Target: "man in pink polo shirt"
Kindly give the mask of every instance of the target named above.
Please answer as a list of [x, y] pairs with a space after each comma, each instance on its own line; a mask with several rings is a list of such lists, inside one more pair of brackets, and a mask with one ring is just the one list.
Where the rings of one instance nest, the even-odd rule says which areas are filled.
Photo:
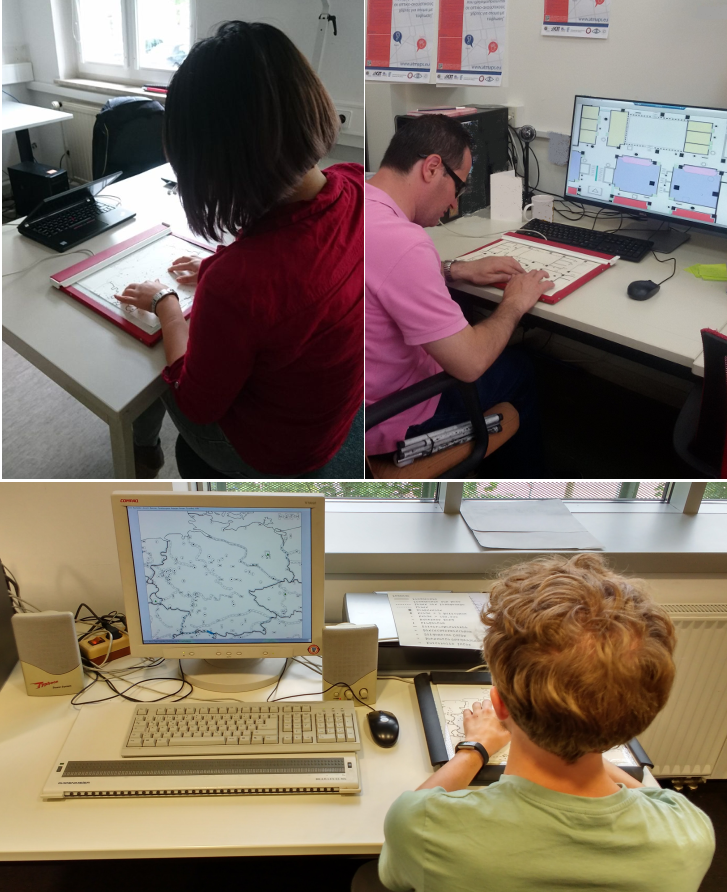
[[[425, 115], [399, 129], [391, 141], [379, 170], [365, 186], [366, 350], [366, 405], [444, 370], [462, 381], [476, 381], [483, 409], [501, 401], [511, 401], [520, 412], [520, 430], [507, 447], [512, 468], [518, 475], [540, 471], [540, 449], [533, 377], [528, 361], [521, 354], [504, 349], [518, 322], [551, 285], [545, 272], [526, 273], [513, 258], [491, 258], [468, 262], [442, 261], [424, 227], [434, 226], [462, 192], [472, 163], [469, 134], [457, 121], [442, 115]], [[393, 452], [399, 440], [468, 419], [458, 392], [453, 388], [369, 430], [366, 439], [367, 454]], [[483, 285], [507, 281], [502, 302], [488, 318], [471, 327], [446, 287], [459, 282]]]

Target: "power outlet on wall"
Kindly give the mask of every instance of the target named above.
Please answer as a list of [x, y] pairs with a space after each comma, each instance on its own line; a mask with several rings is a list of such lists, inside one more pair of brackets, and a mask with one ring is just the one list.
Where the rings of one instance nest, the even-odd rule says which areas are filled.
[[337, 111], [339, 117], [341, 130], [345, 131], [349, 129], [351, 120], [353, 114], [352, 110], [344, 108], [337, 107], [336, 111]]
[[523, 104], [508, 105], [508, 125], [514, 128], [521, 126], [521, 120], [523, 116]]

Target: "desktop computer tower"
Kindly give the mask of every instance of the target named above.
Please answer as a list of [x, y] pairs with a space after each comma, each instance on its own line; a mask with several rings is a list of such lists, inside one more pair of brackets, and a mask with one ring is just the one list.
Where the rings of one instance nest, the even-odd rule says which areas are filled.
[[[479, 106], [473, 104], [467, 107], [476, 108], [475, 112], [453, 118], [465, 127], [472, 137], [472, 150], [473, 164], [469, 179], [470, 187], [459, 199], [457, 209], [449, 212], [441, 219], [445, 222], [460, 216], [473, 213], [490, 205], [490, 174], [508, 170], [508, 108], [503, 106]], [[397, 130], [416, 117], [411, 115], [402, 115], [395, 118], [395, 125]]]
[[66, 170], [53, 168], [40, 163], [25, 161], [9, 167], [8, 173], [18, 216], [25, 216], [46, 198], [66, 191], [69, 187], [68, 176]]

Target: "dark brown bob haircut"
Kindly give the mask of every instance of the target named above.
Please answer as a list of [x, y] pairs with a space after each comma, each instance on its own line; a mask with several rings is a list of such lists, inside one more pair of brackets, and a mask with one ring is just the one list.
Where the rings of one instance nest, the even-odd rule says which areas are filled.
[[608, 569], [600, 555], [580, 554], [572, 558], [550, 557], [521, 564], [505, 571], [494, 585], [482, 618], [487, 629], [482, 650], [495, 685], [512, 718], [534, 744], [572, 764], [586, 753], [601, 752], [625, 743], [647, 728], [666, 703], [676, 672], [672, 657], [676, 641], [674, 627], [665, 609], [649, 598], [642, 581], [621, 576]]
[[331, 98], [306, 59], [284, 33], [269, 24], [231, 21], [221, 24], [215, 35], [197, 42], [170, 82], [164, 118], [164, 145], [167, 158], [176, 172], [179, 193], [191, 230], [209, 239], [220, 240], [225, 230], [233, 235], [247, 230], [268, 211], [291, 195], [304, 175], [329, 151], [338, 136], [339, 120]]
[[423, 115], [405, 123], [396, 131], [382, 159], [381, 166], [403, 173], [408, 173], [423, 155], [438, 154], [451, 169], [456, 169], [461, 165], [466, 147], [471, 149], [472, 140], [468, 131], [457, 121], [444, 115]]

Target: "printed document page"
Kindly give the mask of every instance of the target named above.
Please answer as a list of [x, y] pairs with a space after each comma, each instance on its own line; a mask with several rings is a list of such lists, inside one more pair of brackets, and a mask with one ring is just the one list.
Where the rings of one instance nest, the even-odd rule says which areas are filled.
[[481, 649], [484, 632], [479, 616], [480, 606], [486, 596], [480, 593], [387, 592], [396, 625], [400, 646], [472, 649]]

